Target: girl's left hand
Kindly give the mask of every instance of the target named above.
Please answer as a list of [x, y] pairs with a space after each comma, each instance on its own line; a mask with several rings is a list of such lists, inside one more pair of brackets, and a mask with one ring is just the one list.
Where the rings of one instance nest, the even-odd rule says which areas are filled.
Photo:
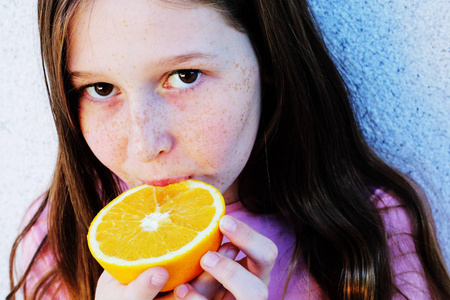
[[[276, 245], [269, 239], [258, 233], [242, 222], [230, 216], [224, 216], [220, 221], [220, 230], [231, 242], [221, 246], [218, 252], [209, 252], [205, 254], [201, 260], [201, 266], [206, 271], [189, 284], [185, 284], [178, 286], [170, 296], [162, 297], [162, 299], [196, 299], [200, 300], [209, 299], [254, 299], [256, 300], [268, 298], [268, 286], [270, 279], [270, 273], [275, 263], [278, 251]], [[233, 261], [240, 250], [247, 256], [239, 261]]]

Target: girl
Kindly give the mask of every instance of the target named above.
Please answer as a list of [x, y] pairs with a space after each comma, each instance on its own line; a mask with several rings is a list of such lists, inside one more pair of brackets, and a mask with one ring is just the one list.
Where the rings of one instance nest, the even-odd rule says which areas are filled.
[[[27, 298], [92, 299], [266, 299], [405, 299], [450, 299], [450, 279], [437, 244], [433, 223], [425, 198], [409, 179], [381, 161], [366, 144], [355, 121], [346, 88], [323, 43], [305, 1], [272, 0], [256, 1], [107, 0], [83, 1], [40, 0], [38, 4], [41, 46], [49, 94], [59, 138], [59, 151], [57, 165], [50, 190], [32, 205], [26, 216], [26, 225], [14, 244], [11, 256], [11, 299], [22, 288]], [[201, 262], [205, 272], [192, 282], [181, 285], [171, 294], [157, 294], [167, 278], [167, 271], [158, 267], [147, 270], [127, 286], [121, 285], [99, 267], [90, 254], [86, 244], [87, 227], [98, 211], [124, 189], [143, 183], [163, 185], [194, 177], [214, 185], [225, 195], [228, 216], [222, 218], [220, 227], [227, 240], [218, 251], [205, 254]], [[13, 276], [18, 244], [22, 244], [25, 269], [16, 282]]]

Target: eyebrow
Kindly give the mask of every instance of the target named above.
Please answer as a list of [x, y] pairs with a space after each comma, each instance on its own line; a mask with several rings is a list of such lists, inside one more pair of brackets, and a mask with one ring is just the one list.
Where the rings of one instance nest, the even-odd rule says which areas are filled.
[[153, 68], [160, 67], [164, 67], [181, 64], [187, 62], [194, 60], [201, 59], [213, 59], [217, 57], [217, 55], [210, 54], [197, 52], [193, 52], [195, 53], [190, 53], [161, 59], [156, 62], [149, 65], [146, 67]]
[[[214, 59], [219, 55], [197, 52], [192, 53], [184, 54], [161, 59], [157, 61], [151, 63], [146, 66], [146, 69], [150, 69], [168, 67], [179, 65], [188, 62], [195, 60], [204, 59]], [[75, 71], [69, 73], [70, 78], [89, 78], [101, 76], [103, 74], [94, 72], [84, 71]]]

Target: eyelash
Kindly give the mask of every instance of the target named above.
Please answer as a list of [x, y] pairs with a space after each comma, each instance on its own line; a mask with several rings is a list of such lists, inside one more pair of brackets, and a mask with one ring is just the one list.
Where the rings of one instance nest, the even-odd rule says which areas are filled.
[[[195, 90], [202, 82], [203, 82], [205, 73], [197, 69], [180, 69], [172, 72], [168, 74], [165, 78], [164, 82], [161, 87], [171, 90], [169, 89], [176, 89], [178, 94], [179, 93], [183, 93]], [[195, 80], [191, 83], [184, 83], [189, 86], [184, 88], [168, 87], [167, 85], [169, 80], [172, 76], [177, 74], [179, 75], [183, 72], [196, 72], [197, 76]]]
[[[161, 85], [164, 89], [171, 90], [176, 90], [175, 93], [182, 94], [193, 91], [203, 82], [205, 73], [197, 69], [180, 69], [171, 72], [166, 76], [164, 78], [163, 84]], [[94, 82], [96, 83], [87, 84], [77, 89], [81, 93], [81, 97], [85, 97], [91, 102], [95, 102], [100, 103], [105, 102], [109, 99], [116, 96], [121, 94], [121, 91], [115, 85], [105, 82]], [[185, 88], [180, 88], [166, 86], [168, 85], [168, 80], [174, 75], [179, 74], [182, 72], [189, 72], [189, 71], [193, 72], [197, 72], [197, 77], [194, 82], [185, 84], [189, 85]], [[98, 84], [110, 84], [113, 88], [118, 90], [117, 93], [111, 96], [107, 96], [103, 98], [96, 98], [90, 95], [87, 91], [88, 88], [93, 87]]]

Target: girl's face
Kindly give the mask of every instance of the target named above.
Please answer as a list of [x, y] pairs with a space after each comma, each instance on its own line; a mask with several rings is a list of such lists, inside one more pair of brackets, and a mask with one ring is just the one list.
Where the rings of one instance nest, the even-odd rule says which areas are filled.
[[74, 88], [79, 91], [79, 115], [82, 132], [90, 148], [99, 160], [131, 187], [144, 183], [162, 185], [190, 178], [198, 179], [214, 185], [224, 194], [227, 204], [236, 201], [236, 180], [246, 163], [253, 147], [259, 123], [260, 109], [260, 83], [257, 59], [247, 36], [229, 26], [220, 14], [213, 9], [198, 5], [188, 8], [165, 4], [161, 1], [137, 0], [120, 1], [96, 0], [92, 6], [88, 5], [73, 18], [70, 36], [68, 66]]

